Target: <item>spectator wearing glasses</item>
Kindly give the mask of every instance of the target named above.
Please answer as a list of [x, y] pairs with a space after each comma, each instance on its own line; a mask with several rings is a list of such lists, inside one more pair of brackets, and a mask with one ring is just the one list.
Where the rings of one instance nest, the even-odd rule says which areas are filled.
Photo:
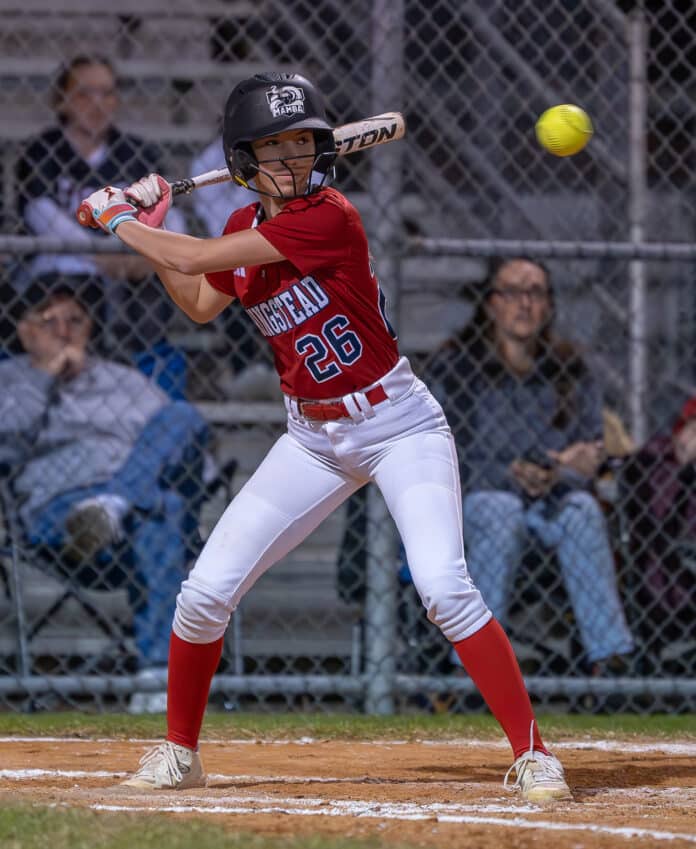
[[530, 538], [555, 553], [575, 615], [588, 665], [595, 673], [634, 648], [617, 590], [615, 567], [603, 511], [592, 492], [593, 478], [603, 458], [601, 395], [597, 383], [578, 351], [553, 331], [554, 299], [548, 269], [525, 256], [493, 261], [480, 302], [470, 323], [436, 353], [430, 365], [431, 383], [446, 409], [457, 442], [462, 472], [464, 538], [471, 575], [497, 619], [506, 621], [515, 576]]
[[[75, 213], [84, 195], [106, 184], [124, 187], [148, 172], [161, 172], [164, 165], [157, 146], [120, 130], [115, 123], [119, 107], [118, 81], [110, 63], [105, 58], [84, 55], [76, 57], [59, 69], [53, 87], [51, 100], [57, 122], [26, 143], [17, 166], [18, 210], [27, 230], [38, 236], [48, 236], [84, 245], [85, 253], [38, 254], [31, 262], [23, 287], [34, 281], [43, 282], [47, 289], [59, 284], [81, 287], [91, 282], [97, 283], [102, 293], [97, 311], [98, 322], [108, 320], [112, 340], [117, 333], [120, 348], [142, 349], [146, 340], [154, 344], [162, 335], [162, 325], [168, 321], [171, 311], [155, 285], [147, 263], [138, 256], [89, 253], [89, 233], [76, 222]], [[167, 219], [169, 229], [184, 230], [184, 219], [178, 210], [170, 210]], [[127, 296], [124, 282], [141, 280], [136, 296]]]
[[59, 287], [47, 295], [35, 284], [25, 294], [16, 329], [25, 353], [0, 362], [0, 461], [9, 465], [20, 518], [30, 544], [54, 551], [61, 569], [84, 584], [99, 587], [127, 584], [133, 610], [136, 642], [142, 667], [166, 665], [171, 621], [178, 589], [197, 546], [198, 514], [202, 493], [201, 476], [207, 425], [193, 406], [183, 401], [174, 401], [137, 369], [91, 355], [89, 346], [93, 323], [86, 303], [69, 287]]

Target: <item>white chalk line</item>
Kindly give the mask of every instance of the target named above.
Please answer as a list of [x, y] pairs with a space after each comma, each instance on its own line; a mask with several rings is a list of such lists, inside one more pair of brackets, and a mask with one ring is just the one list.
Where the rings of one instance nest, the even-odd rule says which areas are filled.
[[77, 779], [82, 778], [115, 778], [126, 774], [115, 771], [93, 771], [71, 770], [31, 768], [26, 768], [22, 769], [0, 769], [0, 779], [4, 779], [12, 781], [20, 781], [38, 779], [69, 778]]
[[334, 800], [320, 800], [320, 806], [307, 805], [308, 800], [302, 799], [303, 808], [299, 806], [297, 800], [276, 799], [272, 804], [249, 805], [249, 799], [229, 797], [229, 804], [209, 806], [183, 805], [144, 806], [96, 804], [90, 806], [93, 810], [114, 812], [193, 813], [220, 815], [244, 815], [276, 814], [306, 816], [355, 817], [359, 818], [410, 821], [434, 821], [442, 823], [490, 825], [505, 828], [588, 832], [628, 838], [648, 839], [662, 841], [683, 840], [696, 845], [696, 834], [688, 834], [633, 827], [620, 827], [602, 826], [595, 823], [565, 823], [519, 817], [508, 818], [445, 812], [442, 808], [451, 808], [455, 806], [380, 803]]
[[[363, 774], [343, 777], [246, 774], [225, 774], [209, 773], [209, 779], [214, 782], [253, 785], [265, 784], [296, 785], [317, 784], [321, 785], [356, 784], [390, 784], [389, 779], [375, 779]], [[96, 770], [92, 771], [31, 768], [0, 769], [0, 778], [8, 781], [43, 780], [49, 781], [57, 778], [80, 779], [107, 779], [118, 780], [126, 777], [129, 773], [116, 770]], [[696, 803], [696, 788], [680, 787], [658, 787], [648, 785], [628, 788], [593, 788], [590, 792], [592, 796], [610, 793], [614, 804], [620, 796], [630, 797], [628, 804], [635, 805], [635, 795], [643, 795], [651, 799], [662, 798], [673, 803], [680, 796], [679, 802], [688, 803], [693, 799]], [[459, 787], [471, 790], [477, 787], [488, 788], [490, 783], [465, 781], [440, 781], [434, 779], [427, 782], [429, 786], [444, 784], [450, 789], [455, 790]], [[411, 781], [403, 780], [399, 784], [423, 784], [423, 779]], [[586, 800], [583, 804], [602, 805], [606, 803]], [[216, 789], [214, 783], [210, 789]], [[509, 810], [507, 804], [503, 810]]]
[[[216, 804], [188, 805], [162, 805], [158, 806], [91, 804], [93, 810], [143, 812], [194, 813], [213, 815], [248, 814], [285, 814], [301, 816], [348, 816], [364, 818], [410, 821], [434, 820], [441, 823], [478, 824], [525, 829], [538, 828], [553, 831], [583, 831], [632, 838], [663, 841], [679, 839], [696, 844], [696, 834], [686, 834], [633, 827], [600, 826], [595, 823], [563, 823], [534, 819], [526, 819], [519, 815], [539, 813], [542, 809], [530, 805], [489, 803], [480, 805], [441, 803], [424, 804], [367, 802], [351, 800], [328, 800], [321, 798], [295, 799], [245, 795], [247, 796], [198, 797], [202, 802], [214, 800]], [[34, 769], [0, 770], [0, 778], [19, 781], [39, 778], [52, 779], [59, 777], [74, 779], [95, 778], [118, 778], [126, 774], [112, 771], [48, 770]], [[285, 776], [279, 777], [217, 774], [211, 776], [214, 780], [259, 783], [268, 782], [290, 784], [361, 782], [364, 776], [336, 779], [306, 776]], [[616, 804], [616, 796], [634, 794], [633, 800], [626, 800], [631, 808], [635, 809], [635, 794], [642, 792], [657, 795], [653, 786], [619, 791], [607, 789]], [[671, 796], [671, 801], [676, 801], [675, 796], [690, 793], [688, 788], [657, 788], [659, 793]], [[496, 817], [490, 814], [510, 814], [514, 816]], [[471, 790], [471, 783], [459, 782]]]
[[[675, 743], [655, 741], [640, 743], [611, 740], [587, 740], [561, 741], [549, 744], [553, 749], [606, 751], [628, 753], [662, 753], [672, 755], [689, 755], [696, 756], [696, 742]], [[394, 740], [354, 741], [346, 739], [338, 739], [327, 741], [353, 745], [376, 746], [388, 748], [392, 746], [411, 745], [480, 748], [508, 748], [509, 744], [504, 740], [487, 740], [462, 738], [451, 740], [431, 740], [427, 739], [407, 740]], [[65, 744], [108, 744], [121, 743], [143, 745], [155, 745], [162, 742], [162, 738], [97, 738], [0, 736], [0, 743]], [[281, 740], [247, 739], [225, 739], [207, 738], [201, 741], [202, 746], [211, 745], [270, 745], [275, 746], [298, 745], [310, 745], [327, 742], [326, 738], [301, 737], [296, 739]]]

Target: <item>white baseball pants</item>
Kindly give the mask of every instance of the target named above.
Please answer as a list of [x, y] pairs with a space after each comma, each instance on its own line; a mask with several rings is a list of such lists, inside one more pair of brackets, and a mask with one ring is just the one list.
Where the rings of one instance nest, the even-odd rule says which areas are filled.
[[219, 520], [179, 594], [173, 628], [181, 639], [194, 643], [211, 643], [223, 635], [233, 611], [258, 577], [300, 543], [332, 512], [361, 485], [373, 481], [379, 487], [404, 543], [412, 578], [429, 617], [452, 643], [472, 635], [489, 621], [491, 614], [468, 575], [464, 556], [460, 482], [454, 441], [440, 405], [413, 372], [405, 357], [380, 381], [389, 399], [372, 407], [362, 392], [343, 397], [352, 417], [326, 423], [301, 419], [293, 402], [287, 398], [288, 427]]

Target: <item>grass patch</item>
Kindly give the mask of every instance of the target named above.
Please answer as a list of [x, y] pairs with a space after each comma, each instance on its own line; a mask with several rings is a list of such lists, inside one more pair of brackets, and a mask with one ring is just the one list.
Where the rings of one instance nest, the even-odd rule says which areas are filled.
[[[202, 739], [296, 739], [302, 737], [353, 740], [388, 739], [448, 739], [472, 737], [495, 740], [502, 738], [502, 732], [493, 718], [486, 715], [389, 716], [377, 717], [349, 714], [281, 714], [211, 713], [206, 717]], [[123, 714], [90, 714], [67, 712], [30, 714], [0, 714], [0, 736], [62, 736], [132, 738], [161, 738], [165, 733], [165, 719], [161, 716], [135, 717]], [[696, 740], [696, 718], [693, 714], [640, 716], [631, 714], [604, 716], [549, 714], [538, 716], [542, 733], [552, 740], [584, 735], [593, 738], [629, 738], [640, 736], [665, 739]]]
[[[7, 807], [4, 803], [0, 812], [0, 845], [5, 849], [135, 849], [192, 849], [309, 849], [378, 849], [384, 845], [377, 840], [335, 839], [318, 836], [306, 836], [301, 838], [267, 837], [249, 833], [228, 831], [217, 825], [176, 816], [111, 813], [74, 809], [51, 809], [22, 805]], [[404, 844], [400, 849], [409, 849]]]

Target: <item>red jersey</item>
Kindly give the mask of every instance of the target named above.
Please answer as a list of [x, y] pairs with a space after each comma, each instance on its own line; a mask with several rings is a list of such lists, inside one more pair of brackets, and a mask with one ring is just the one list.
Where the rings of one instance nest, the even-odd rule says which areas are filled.
[[259, 203], [235, 211], [228, 220], [224, 235], [257, 226], [258, 231], [287, 259], [281, 262], [206, 274], [209, 285], [226, 294], [236, 296], [272, 347], [282, 390], [286, 394], [308, 399], [336, 398], [361, 389], [379, 380], [398, 360], [396, 337], [385, 315], [383, 297], [370, 261], [367, 239], [358, 211], [342, 194], [329, 187], [314, 194], [292, 200], [272, 219], [255, 223], [263, 213]]

